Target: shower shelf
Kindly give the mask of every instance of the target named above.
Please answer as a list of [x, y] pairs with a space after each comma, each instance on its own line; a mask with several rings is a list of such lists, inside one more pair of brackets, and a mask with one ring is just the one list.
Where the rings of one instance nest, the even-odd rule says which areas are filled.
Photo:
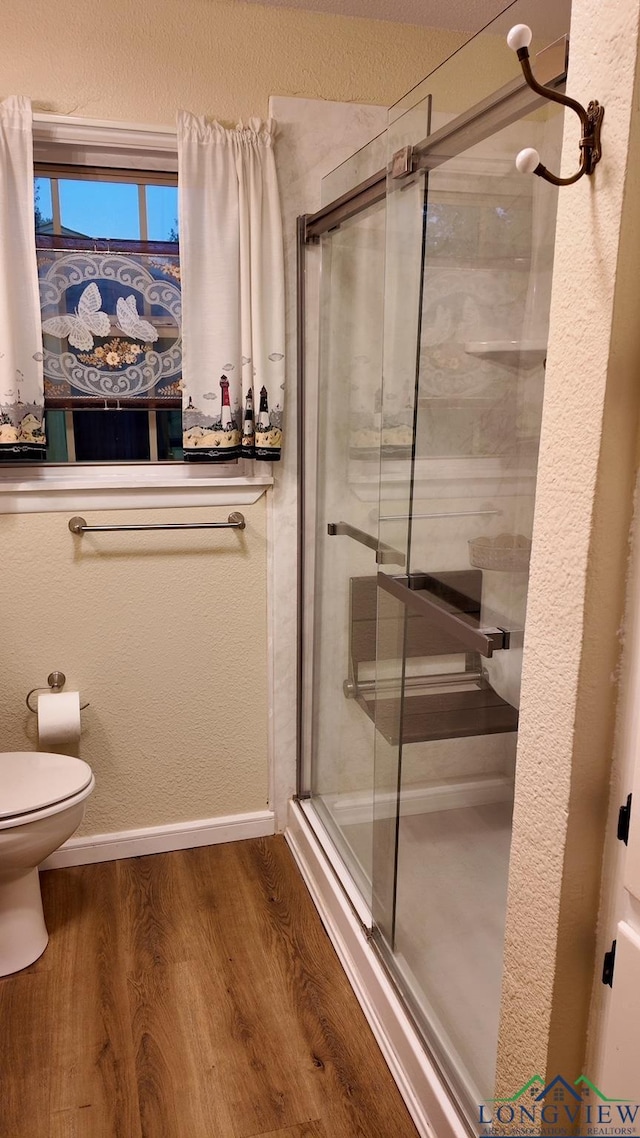
[[[402, 742], [412, 743], [517, 731], [518, 711], [494, 691], [479, 669], [479, 647], [484, 648], [485, 631], [480, 629], [482, 574], [476, 570], [421, 575], [432, 588], [419, 591], [429, 595], [419, 598], [416, 590], [403, 587], [410, 603], [405, 603], [406, 622], [398, 621], [396, 583], [384, 575], [352, 578], [350, 593], [350, 678], [345, 687], [345, 694], [353, 697], [386, 740], [393, 745], [399, 743], [401, 722]], [[369, 682], [358, 683], [360, 664], [397, 657], [400, 637], [406, 659], [465, 654], [465, 668], [458, 673], [434, 674], [411, 678], [403, 698], [382, 696], [382, 685], [377, 699]], [[425, 607], [423, 612], [412, 609], [413, 604]], [[393, 588], [393, 600], [388, 589], [389, 583]]]
[[[451, 739], [517, 731], [519, 713], [488, 686], [456, 692], [405, 696], [402, 709], [402, 743], [410, 743]], [[357, 697], [358, 704], [374, 722], [377, 729], [390, 744], [399, 743], [399, 699], [372, 699]]]
[[467, 354], [487, 359], [511, 367], [523, 366], [529, 368], [535, 367], [544, 361], [547, 353], [547, 342], [542, 340], [526, 340], [520, 341], [510, 340], [496, 341], [474, 341], [465, 343], [464, 349]]

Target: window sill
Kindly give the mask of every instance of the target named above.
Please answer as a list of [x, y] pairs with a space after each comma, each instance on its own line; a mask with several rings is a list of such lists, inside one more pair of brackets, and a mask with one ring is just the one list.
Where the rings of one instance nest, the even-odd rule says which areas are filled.
[[166, 463], [154, 467], [129, 465], [66, 468], [62, 466], [18, 468], [14, 467], [0, 470], [0, 513], [47, 512], [86, 509], [102, 510], [206, 506], [247, 505], [256, 502], [274, 482], [273, 475], [213, 475], [200, 469]]

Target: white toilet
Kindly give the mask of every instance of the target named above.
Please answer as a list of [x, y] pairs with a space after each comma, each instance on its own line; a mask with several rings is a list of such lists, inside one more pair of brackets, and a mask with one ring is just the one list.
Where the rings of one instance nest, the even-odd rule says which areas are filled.
[[43, 953], [48, 941], [41, 900], [38, 866], [76, 831], [83, 817], [86, 800], [96, 784], [90, 766], [82, 760], [64, 755], [42, 752], [0, 752], [0, 977], [27, 967]]

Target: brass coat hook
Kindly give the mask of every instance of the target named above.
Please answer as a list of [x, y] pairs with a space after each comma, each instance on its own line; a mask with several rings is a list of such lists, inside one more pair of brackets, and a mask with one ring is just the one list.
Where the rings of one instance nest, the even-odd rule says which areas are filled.
[[532, 31], [527, 25], [519, 24], [511, 28], [507, 36], [507, 42], [510, 48], [515, 51], [520, 62], [525, 80], [530, 88], [543, 97], [572, 109], [580, 118], [582, 129], [580, 144], [581, 158], [580, 167], [576, 174], [566, 178], [559, 177], [550, 172], [541, 162], [538, 152], [533, 148], [525, 148], [516, 156], [516, 166], [520, 172], [536, 174], [556, 186], [565, 186], [575, 183], [585, 174], [591, 175], [601, 157], [601, 127], [605, 109], [595, 100], [591, 101], [586, 109], [577, 101], [569, 97], [541, 84], [536, 80], [531, 67], [528, 48], [532, 38]]

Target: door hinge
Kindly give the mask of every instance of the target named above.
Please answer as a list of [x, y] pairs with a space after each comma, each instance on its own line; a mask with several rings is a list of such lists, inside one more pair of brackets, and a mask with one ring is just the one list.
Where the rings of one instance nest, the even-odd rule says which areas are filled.
[[615, 961], [616, 947], [616, 940], [613, 940], [611, 950], [606, 952], [604, 956], [602, 979], [603, 984], [609, 985], [611, 988], [613, 985], [613, 977]]
[[626, 804], [620, 807], [618, 820], [617, 833], [617, 838], [622, 841], [627, 845], [628, 843], [630, 819], [631, 812], [632, 794], [630, 793], [627, 797]]

